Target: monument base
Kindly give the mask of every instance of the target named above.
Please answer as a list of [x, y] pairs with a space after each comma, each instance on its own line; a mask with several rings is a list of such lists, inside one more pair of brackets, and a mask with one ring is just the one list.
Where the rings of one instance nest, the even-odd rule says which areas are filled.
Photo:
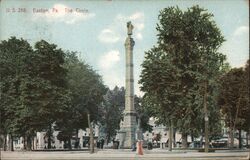
[[119, 133], [120, 147], [120, 148], [125, 149], [131, 149], [133, 145], [136, 145], [136, 115], [133, 113], [128, 113], [124, 115], [124, 124], [121, 128], [121, 130], [117, 133]]

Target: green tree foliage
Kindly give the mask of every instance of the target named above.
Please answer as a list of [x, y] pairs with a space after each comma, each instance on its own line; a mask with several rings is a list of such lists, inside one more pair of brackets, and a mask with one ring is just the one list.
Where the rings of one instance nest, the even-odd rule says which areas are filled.
[[148, 111], [143, 105], [142, 98], [137, 96], [138, 95], [135, 95], [134, 100], [135, 109], [137, 114], [137, 122], [140, 118], [140, 123], [139, 125], [142, 130], [142, 132], [146, 132], [147, 131], [151, 132], [152, 130], [152, 126], [148, 123], [149, 121], [150, 116], [151, 118], [151, 113], [149, 112]]
[[[47, 131], [48, 139], [48, 148], [51, 149], [51, 132], [53, 123], [57, 120], [57, 116], [59, 111], [60, 111], [61, 107], [66, 106], [69, 102], [68, 93], [66, 83], [66, 70], [63, 66], [65, 57], [65, 53], [60, 49], [58, 49], [56, 45], [50, 44], [43, 39], [35, 44], [34, 54], [38, 56], [40, 62], [37, 63], [37, 73], [36, 77], [40, 78], [44, 84], [42, 84], [43, 90], [37, 90], [41, 93], [37, 100], [42, 102], [41, 106], [38, 112], [41, 118], [46, 117], [43, 121], [44, 125], [43, 128]], [[28, 92], [31, 90], [28, 88]]]
[[97, 122], [98, 118], [98, 108], [103, 100], [103, 96], [106, 92], [106, 88], [103, 84], [101, 77], [88, 65], [80, 60], [76, 57], [75, 53], [68, 52], [66, 55], [66, 61], [63, 67], [68, 71], [66, 76], [67, 86], [70, 92], [69, 97], [69, 104], [61, 107], [58, 116], [61, 117], [56, 119], [57, 129], [61, 131], [58, 136], [59, 139], [65, 141], [70, 141], [70, 140], [74, 134], [78, 134], [78, 129], [85, 129], [88, 127], [87, 116], [88, 112], [91, 116], [91, 122]]
[[[219, 105], [221, 106], [222, 114], [223, 112], [225, 118], [226, 126], [230, 128], [230, 129], [231, 134], [233, 134], [235, 129], [249, 131], [250, 127], [250, 118], [249, 93], [249, 59], [245, 67], [246, 68], [234, 68], [222, 76], [220, 83], [221, 84], [219, 98]], [[233, 147], [233, 143], [231, 144], [232, 146], [230, 147]], [[233, 135], [230, 137], [233, 138]]]
[[102, 105], [99, 110], [100, 120], [100, 122], [106, 137], [105, 138], [107, 143], [114, 138], [117, 132], [120, 128], [120, 122], [122, 119], [123, 115], [123, 111], [125, 107], [125, 89], [122, 87], [120, 88], [116, 86], [113, 90], [108, 90], [105, 96], [104, 97], [104, 101]]
[[[158, 17], [159, 21], [157, 25], [158, 37], [157, 45], [145, 53], [145, 59], [142, 65], [143, 69], [139, 83], [142, 84], [141, 90], [145, 92], [144, 103], [149, 103], [147, 108], [152, 111], [153, 115], [158, 118], [160, 122], [166, 125], [170, 125], [170, 122], [184, 134], [194, 134], [198, 135], [204, 127], [204, 121], [203, 100], [205, 91], [209, 94], [208, 101], [207, 101], [210, 120], [210, 124], [216, 124], [220, 120], [212, 117], [218, 117], [219, 111], [215, 101], [217, 89], [216, 81], [221, 72], [225, 56], [217, 51], [224, 39], [212, 18], [214, 16], [198, 6], [194, 6], [182, 12], [178, 7], [171, 7], [161, 10]], [[204, 91], [204, 82], [208, 82], [208, 89]]]
[[[120, 128], [120, 123], [122, 119], [123, 121], [123, 112], [125, 108], [125, 91], [124, 86], [120, 88], [116, 86], [113, 90], [108, 90], [105, 96], [104, 97], [104, 101], [99, 110], [100, 120], [101, 125], [104, 132], [106, 136], [107, 143], [111, 141], [110, 140], [116, 136], [117, 132]], [[140, 117], [140, 127], [141, 127], [143, 131], [152, 130], [152, 125], [151, 127], [148, 123], [149, 117], [150, 119], [149, 115], [144, 108], [143, 106], [142, 108], [141, 98], [136, 95], [135, 94], [134, 100], [134, 104], [137, 115], [137, 122]]]
[[30, 46], [28, 42], [22, 39], [17, 39], [13, 37], [7, 41], [2, 41], [1, 44], [1, 97], [2, 104], [1, 107], [1, 113], [5, 119], [2, 124], [5, 125], [5, 129], [6, 133], [17, 136], [22, 136], [27, 140], [28, 150], [31, 146], [31, 139], [37, 131], [41, 131], [51, 125], [55, 121], [58, 108], [65, 104], [65, 81], [64, 79], [66, 72], [62, 65], [64, 62], [64, 53], [54, 45], [42, 40], [42, 41], [36, 43], [34, 49]]
[[250, 131], [250, 97], [249, 99], [250, 91], [250, 72], [249, 68], [250, 69], [249, 65], [250, 61], [248, 60], [246, 65], [244, 69], [244, 84], [245, 88], [244, 86], [242, 93], [243, 91], [243, 95], [245, 103], [244, 107], [242, 107], [242, 109], [240, 113], [241, 116], [238, 118], [242, 119], [241, 124], [241, 128], [246, 131], [247, 131], [249, 135]]
[[17, 106], [21, 106], [20, 98], [21, 93], [20, 88], [19, 90], [22, 81], [25, 80], [25, 76], [22, 72], [28, 68], [23, 65], [23, 61], [30, 55], [31, 55], [32, 49], [28, 42], [22, 39], [20, 40], [13, 37], [7, 41], [2, 41], [0, 44], [0, 74], [1, 82], [0, 80], [1, 88], [1, 96], [0, 100], [1, 102], [0, 107], [1, 121], [0, 126], [1, 124], [1, 134], [7, 135], [8, 134], [21, 134], [16, 132], [17, 128], [15, 123], [16, 117], [19, 118], [19, 114], [25, 110], [17, 110]]

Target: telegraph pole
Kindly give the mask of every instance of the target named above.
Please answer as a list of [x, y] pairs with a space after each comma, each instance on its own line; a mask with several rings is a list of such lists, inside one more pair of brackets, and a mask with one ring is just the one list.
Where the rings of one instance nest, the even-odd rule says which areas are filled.
[[93, 129], [91, 124], [90, 115], [88, 112], [88, 123], [90, 131], [89, 135], [90, 137], [89, 144], [90, 144], [89, 148], [90, 146], [90, 152], [91, 154], [94, 153], [94, 144]]
[[204, 115], [205, 125], [205, 152], [208, 153], [209, 146], [208, 131], [209, 133], [208, 126], [209, 120], [208, 116], [207, 103], [207, 82], [208, 84], [207, 80], [205, 80], [204, 87], [204, 111], [205, 117]]

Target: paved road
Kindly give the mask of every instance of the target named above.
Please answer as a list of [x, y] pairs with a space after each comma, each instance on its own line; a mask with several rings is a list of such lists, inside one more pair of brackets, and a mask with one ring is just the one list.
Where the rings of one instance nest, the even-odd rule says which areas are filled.
[[249, 151], [244, 151], [240, 152], [234, 151], [223, 151], [212, 153], [201, 153], [193, 151], [177, 151], [169, 152], [165, 150], [144, 151], [144, 155], [138, 155], [134, 152], [126, 150], [101, 150], [103, 151], [98, 151], [94, 154], [90, 154], [85, 151], [76, 151], [68, 152], [70, 151], [64, 152], [65, 151], [57, 152], [1, 152], [1, 160], [91, 160], [147, 160], [196, 160], [200, 159], [205, 160], [249, 160]]

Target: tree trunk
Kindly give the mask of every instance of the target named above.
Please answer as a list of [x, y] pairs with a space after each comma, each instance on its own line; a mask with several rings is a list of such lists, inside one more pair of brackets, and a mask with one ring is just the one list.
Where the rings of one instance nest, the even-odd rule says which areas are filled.
[[68, 140], [68, 144], [69, 150], [72, 150], [71, 139], [71, 137], [69, 137]]
[[76, 141], [75, 144], [76, 142], [75, 147], [76, 148], [78, 149], [79, 147], [79, 143], [78, 134], [79, 130], [77, 128], [76, 131]]
[[50, 123], [49, 128], [47, 133], [48, 139], [48, 149], [51, 149], [52, 148], [51, 145], [52, 138], [51, 140], [52, 132], [52, 126]]
[[173, 129], [172, 122], [170, 122], [169, 133], [169, 145], [168, 143], [169, 147], [169, 151], [172, 151], [172, 147], [173, 133]]
[[192, 132], [191, 135], [191, 141], [194, 142], [194, 136]]
[[32, 141], [32, 150], [35, 150], [35, 140], [36, 140], [33, 136]]
[[[240, 95], [236, 105], [236, 109], [237, 107], [235, 118], [233, 122], [233, 142], [234, 140], [235, 128], [238, 122], [238, 116], [240, 107], [241, 95]], [[240, 149], [241, 142], [239, 142], [239, 147]], [[240, 129], [239, 131], [239, 134], [241, 133]], [[241, 141], [240, 137], [239, 137], [239, 141]], [[238, 135], [240, 136], [242, 135], [240, 135]], [[232, 147], [233, 149], [233, 146]]]
[[232, 115], [230, 113], [230, 120], [229, 133], [230, 143], [229, 144], [229, 148], [232, 148], [230, 149], [234, 148], [234, 127]]
[[30, 151], [31, 151], [32, 143], [31, 136], [29, 134], [27, 137], [27, 150]]
[[89, 136], [90, 134], [90, 152], [91, 154], [94, 153], [94, 144], [93, 131], [92, 124], [91, 126], [90, 114], [88, 114], [88, 123], [90, 131]]
[[246, 135], [246, 146], [250, 145], [248, 144], [249, 136], [249, 132], [250, 134], [249, 130]]
[[67, 144], [66, 141], [67, 143], [67, 140], [63, 140], [63, 149], [67, 149], [67, 145], [66, 147]]
[[4, 138], [4, 146], [3, 147], [5, 152], [7, 149], [7, 135], [5, 133]]
[[11, 151], [14, 151], [14, 145], [13, 136], [11, 136]]
[[187, 147], [187, 134], [183, 132], [182, 133], [182, 148], [186, 149]]
[[108, 136], [106, 136], [105, 140], [105, 144], [108, 145], [109, 141]]
[[232, 124], [229, 129], [229, 131], [230, 143], [229, 147], [232, 148], [234, 147], [234, 132]]
[[51, 149], [51, 138], [52, 137], [48, 136], [48, 149]]
[[107, 146], [110, 141], [110, 133], [108, 132], [106, 137], [107, 141], [106, 140], [106, 144]]
[[176, 146], [176, 129], [173, 129], [173, 142], [175, 148]]
[[203, 132], [200, 140], [200, 146], [203, 146], [203, 134], [204, 134]]
[[14, 151], [13, 138], [12, 134], [9, 134], [8, 148], [9, 151]]
[[23, 137], [23, 149], [26, 150], [27, 148], [26, 143], [27, 145], [26, 136], [25, 134]]
[[9, 133], [8, 135], [7, 148], [8, 151], [11, 151], [11, 135]]
[[241, 129], [239, 129], [239, 147], [241, 150], [242, 146], [242, 142]]

